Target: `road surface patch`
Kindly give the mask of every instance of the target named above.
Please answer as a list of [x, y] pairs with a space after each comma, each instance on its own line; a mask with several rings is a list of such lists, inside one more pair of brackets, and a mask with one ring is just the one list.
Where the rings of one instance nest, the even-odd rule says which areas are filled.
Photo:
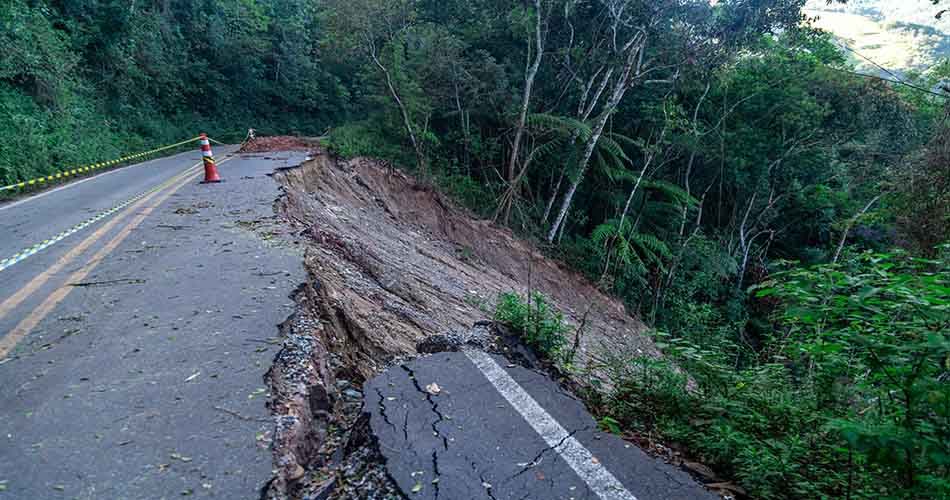
[[[274, 426], [265, 406], [266, 392], [261, 379], [278, 347], [266, 341], [292, 311], [287, 297], [305, 277], [292, 234], [276, 229], [271, 241], [236, 226], [239, 220], [271, 218], [278, 185], [267, 175], [283, 162], [236, 159], [226, 164], [236, 179], [219, 190], [197, 185], [195, 177], [151, 212], [83, 281], [97, 281], [120, 277], [147, 277], [147, 286], [75, 287], [17, 347], [23, 353], [0, 365], [0, 437], [0, 480], [10, 480], [0, 498], [101, 498], [108, 499], [208, 497], [241, 499], [258, 497], [258, 491], [271, 476], [272, 464], [268, 445]], [[164, 190], [143, 205], [125, 210], [87, 232], [97, 231], [127, 211], [130, 215], [31, 296], [43, 300], [147, 207], [155, 204]], [[25, 276], [37, 262], [46, 267], [62, 252], [46, 251], [9, 271], [11, 277]], [[123, 198], [161, 182], [195, 161], [184, 163], [164, 162], [162, 179], [138, 183]], [[25, 301], [0, 330], [4, 334], [28, 313]], [[200, 207], [195, 214], [176, 213], [177, 207]], [[183, 229], [171, 232], [154, 229], [164, 225], [181, 225]], [[60, 339], [64, 328], [80, 330]]]
[[148, 190], [142, 192], [114, 206], [100, 212], [94, 216], [71, 227], [51, 237], [33, 245], [19, 252], [8, 258], [0, 260], [0, 272], [24, 260], [82, 230], [108, 217], [151, 194], [161, 190], [179, 180], [197, 165], [195, 165], [171, 179]]
[[[149, 214], [183, 186], [199, 174], [196, 164], [182, 173], [155, 187], [145, 192], [142, 196], [150, 198], [164, 189], [170, 188], [158, 196], [153, 204], [147, 207], [131, 221], [84, 265], [77, 271], [70, 275], [67, 282], [78, 282], [94, 270], [101, 261], [130, 234], [132, 230], [139, 226]], [[57, 289], [23, 319], [10, 331], [0, 339], [0, 358], [4, 357], [15, 348], [18, 343], [70, 293], [73, 287], [61, 287]], [[16, 304], [7, 305], [5, 301], [0, 307], [0, 315]], [[66, 265], [63, 258], [53, 266], [59, 266]], [[19, 293], [10, 298], [16, 300], [23, 300]], [[220, 163], [227, 162], [231, 158], [227, 158]], [[70, 260], [77, 255], [69, 255]], [[35, 289], [28, 284], [26, 288]], [[140, 199], [144, 203], [148, 199]], [[101, 231], [100, 236], [106, 232]], [[40, 279], [44, 279], [42, 274]]]
[[637, 500], [606, 468], [600, 461], [543, 408], [489, 355], [481, 350], [465, 349], [464, 353], [491, 383], [495, 388], [518, 412], [541, 437], [545, 442], [561, 456], [596, 495], [600, 499]]
[[410, 499], [557, 499], [650, 500], [659, 499], [716, 499], [681, 470], [651, 457], [619, 437], [601, 432], [580, 401], [568, 394], [546, 376], [509, 363], [504, 358], [479, 351], [437, 353], [391, 368], [364, 386], [364, 410], [370, 414], [370, 424], [391, 477]]

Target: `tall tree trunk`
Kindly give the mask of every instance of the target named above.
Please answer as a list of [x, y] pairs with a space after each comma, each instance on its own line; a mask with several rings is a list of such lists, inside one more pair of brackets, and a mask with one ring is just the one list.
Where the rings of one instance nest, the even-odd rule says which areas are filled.
[[383, 74], [389, 91], [402, 116], [403, 124], [409, 137], [416, 156], [418, 167], [424, 178], [428, 173], [424, 154], [420, 143], [417, 137], [405, 105], [396, 89], [391, 77], [389, 70], [382, 64], [377, 55], [375, 47], [371, 47], [369, 51], [373, 61]]
[[636, 193], [649, 166], [652, 161], [645, 161], [640, 173], [627, 199], [619, 221], [618, 232], [622, 230], [623, 224], [628, 214], [631, 203]]
[[862, 210], [850, 219], [841, 236], [834, 255], [832, 263], [837, 263], [850, 231], [854, 225], [873, 205], [883, 195], [879, 194], [871, 199]]
[[[593, 96], [588, 101], [590, 91], [601, 72], [604, 68], [602, 67], [597, 70], [584, 87], [584, 91], [578, 105], [577, 116], [581, 122], [586, 122], [595, 108], [608, 84], [615, 68], [609, 68], [604, 75]], [[565, 176], [570, 165], [566, 163], [562, 166], [555, 186], [548, 201], [539, 226], [544, 227], [547, 223], [554, 205], [557, 200]], [[573, 144], [578, 138], [580, 132], [574, 131], [571, 137], [570, 144]]]
[[[534, 35], [535, 53], [533, 61], [530, 65], [526, 62], [525, 83], [519, 116], [507, 170], [507, 177], [509, 185], [508, 192], [502, 199], [501, 203], [496, 211], [494, 218], [496, 221], [501, 212], [505, 212], [505, 223], [508, 223], [512, 203], [514, 203], [521, 180], [526, 169], [527, 161], [519, 174], [516, 170], [522, 142], [526, 126], [526, 121], [535, 79], [542, 61], [543, 53], [542, 20], [541, 0], [534, 0], [536, 15], [535, 31]], [[528, 44], [530, 58], [530, 42]]]
[[569, 210], [578, 187], [582, 181], [588, 165], [609, 118], [620, 102], [629, 86], [631, 77], [636, 69], [636, 74], [639, 75], [643, 54], [643, 50], [646, 39], [644, 33], [638, 33], [628, 44], [625, 48], [627, 52], [627, 58], [622, 71], [614, 85], [612, 94], [596, 123], [591, 135], [587, 142], [577, 178], [573, 180], [562, 202], [557, 216], [548, 233], [547, 238], [549, 243], [553, 242]]
[[546, 205], [545, 211], [541, 220], [541, 226], [546, 225], [554, 204], [560, 192], [561, 185], [566, 174], [567, 166], [565, 166], [561, 171], [556, 184]]

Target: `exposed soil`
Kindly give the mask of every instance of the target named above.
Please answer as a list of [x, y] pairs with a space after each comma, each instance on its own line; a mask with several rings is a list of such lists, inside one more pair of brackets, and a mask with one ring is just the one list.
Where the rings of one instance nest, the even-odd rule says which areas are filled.
[[318, 146], [318, 142], [314, 139], [303, 138], [294, 136], [268, 136], [264, 137], [257, 137], [242, 143], [238, 153], [252, 153], [282, 151], [308, 151]]
[[582, 276], [543, 256], [534, 246], [454, 205], [437, 191], [378, 161], [362, 158], [342, 160], [319, 148], [311, 148], [313, 159], [296, 168], [275, 173], [285, 192], [274, 208], [309, 240], [304, 263], [310, 279], [296, 291], [297, 313], [282, 326], [284, 345], [267, 377], [273, 396], [269, 406], [278, 419], [274, 447], [278, 475], [266, 490], [271, 497], [322, 498], [400, 498], [381, 465], [372, 461], [372, 436], [367, 435], [359, 404], [362, 383], [397, 360], [418, 355], [416, 346], [433, 337], [469, 331], [475, 323], [490, 318], [497, 297], [501, 292], [535, 290], [545, 293], [575, 329], [586, 315], [575, 362], [581, 368], [573, 381], [585, 386], [597, 372], [598, 362], [607, 355], [659, 354], [640, 322], [627, 314], [621, 302], [604, 294]]

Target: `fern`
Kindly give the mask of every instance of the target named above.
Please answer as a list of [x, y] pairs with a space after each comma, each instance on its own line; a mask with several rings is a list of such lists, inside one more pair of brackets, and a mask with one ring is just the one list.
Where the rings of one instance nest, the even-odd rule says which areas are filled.
[[651, 264], [660, 269], [664, 269], [664, 260], [672, 258], [672, 252], [667, 244], [655, 235], [637, 232], [629, 219], [625, 220], [621, 229], [619, 219], [611, 219], [597, 226], [591, 234], [591, 239], [602, 251], [602, 255], [605, 263], [609, 262], [610, 256], [622, 265], [623, 271], [636, 275], [644, 275], [648, 270], [647, 263]]
[[598, 148], [604, 150], [612, 156], [620, 160], [630, 163], [633, 162], [624, 151], [620, 144], [615, 141], [609, 136], [602, 136], [598, 142]]
[[698, 204], [698, 200], [690, 195], [685, 190], [674, 184], [663, 180], [650, 180], [646, 179], [640, 184], [643, 189], [654, 191], [662, 195], [671, 202], [677, 204], [685, 204], [690, 206], [694, 206]]
[[573, 118], [543, 113], [527, 115], [527, 123], [530, 127], [552, 132], [568, 137], [575, 136], [582, 141], [586, 141], [592, 136], [592, 130], [589, 125], [579, 120]]

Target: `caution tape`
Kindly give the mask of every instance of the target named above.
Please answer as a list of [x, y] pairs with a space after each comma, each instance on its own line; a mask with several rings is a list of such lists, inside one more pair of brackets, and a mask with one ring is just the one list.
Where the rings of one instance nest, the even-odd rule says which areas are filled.
[[0, 187], [0, 192], [42, 184], [69, 177], [116, 165], [123, 162], [140, 158], [189, 143], [198, 139], [198, 137], [194, 137], [177, 143], [161, 147], [147, 151], [125, 156], [112, 160], [92, 164], [63, 171]]
[[172, 184], [184, 176], [189, 175], [196, 166], [192, 166], [180, 174], [174, 176], [167, 181], [124, 201], [119, 204], [99, 213], [94, 216], [67, 229], [52, 237], [34, 245], [8, 258], [0, 260], [0, 272], [26, 259], [89, 226], [117, 212], [143, 198]]

